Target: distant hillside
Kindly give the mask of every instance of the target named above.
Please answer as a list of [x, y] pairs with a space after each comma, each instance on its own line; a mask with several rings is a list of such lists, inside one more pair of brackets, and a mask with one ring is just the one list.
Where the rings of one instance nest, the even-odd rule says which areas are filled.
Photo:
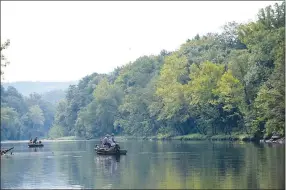
[[25, 96], [27, 96], [32, 93], [35, 92], [41, 94], [43, 94], [47, 92], [61, 90], [65, 91], [69, 86], [69, 85], [73, 85], [78, 83], [78, 81], [62, 82], [36, 82], [26, 81], [24, 82], [18, 82], [4, 83], [2, 84], [6, 90], [8, 86], [12, 86], [16, 88], [19, 92]]
[[66, 90], [51, 90], [53, 91], [46, 92], [40, 95], [42, 95], [43, 100], [47, 101], [55, 105], [57, 103], [61, 100], [64, 99], [66, 94]]

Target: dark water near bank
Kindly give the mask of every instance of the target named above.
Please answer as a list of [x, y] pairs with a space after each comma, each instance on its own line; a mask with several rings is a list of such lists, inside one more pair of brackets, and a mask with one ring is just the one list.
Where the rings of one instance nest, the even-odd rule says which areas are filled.
[[26, 143], [2, 143], [2, 148], [8, 148], [14, 146], [14, 155], [1, 157], [1, 188], [47, 188], [121, 188], [125, 189], [130, 188], [162, 188], [160, 189], [172, 188], [221, 189], [225, 188], [246, 189], [284, 189], [285, 179], [285, 145], [272, 146], [266, 145], [257, 145], [250, 143], [233, 143], [225, 142], [221, 143], [201, 142], [190, 142], [172, 141], [168, 142], [156, 141], [141, 141], [129, 140], [120, 142], [121, 147], [128, 150], [127, 155], [118, 157], [108, 156], [100, 156], [95, 154], [94, 146], [99, 141], [70, 141], [44, 142], [45, 148], [28, 148]]

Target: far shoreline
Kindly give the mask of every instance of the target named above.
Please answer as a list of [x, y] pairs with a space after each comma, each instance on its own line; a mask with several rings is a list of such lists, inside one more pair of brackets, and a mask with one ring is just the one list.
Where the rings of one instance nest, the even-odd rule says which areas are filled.
[[[125, 140], [136, 140], [163, 141], [202, 141], [223, 142], [243, 142], [264, 143], [269, 144], [267, 143], [285, 144], [285, 137], [281, 137], [281, 138], [274, 142], [264, 139], [259, 139], [245, 134], [235, 135], [218, 135], [210, 136], [198, 134], [188, 134], [190, 135], [174, 136], [161, 135], [153, 136], [144, 136], [146, 137], [138, 136], [123, 136], [125, 135], [119, 136], [115, 136], [116, 139], [120, 141]], [[90, 141], [99, 140], [100, 138], [101, 137], [87, 138], [80, 137], [74, 136], [64, 136], [66, 137], [50, 138], [43, 138], [38, 140], [40, 140], [44, 143], [45, 142], [50, 142], [75, 141]], [[1, 141], [1, 143], [18, 143], [27, 142], [30, 140], [4, 140], [6, 141]]]

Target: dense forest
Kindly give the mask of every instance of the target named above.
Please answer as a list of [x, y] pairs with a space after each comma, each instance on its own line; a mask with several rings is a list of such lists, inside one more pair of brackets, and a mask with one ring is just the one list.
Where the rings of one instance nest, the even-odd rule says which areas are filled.
[[31, 94], [27, 97], [25, 97], [18, 92], [14, 87], [8, 87], [6, 91], [1, 85], [1, 140], [9, 139], [10, 140], [27, 139], [31, 137], [40, 136], [46, 136], [54, 120], [55, 108], [53, 104], [49, 102], [44, 100], [40, 94], [35, 93]]
[[192, 39], [188, 39], [178, 50], [171, 52], [162, 49], [159, 55], [144, 56], [126, 65], [116, 68], [111, 74], [92, 74], [81, 79], [77, 85], [70, 85], [63, 100], [57, 103], [55, 110], [49, 108], [49, 104], [36, 94], [32, 94], [28, 98], [24, 98], [13, 88], [1, 89], [1, 137], [8, 139], [29, 138], [32, 131], [43, 131], [43, 135], [49, 130], [49, 137], [74, 136], [89, 138], [113, 132], [119, 134], [138, 136], [147, 136], [160, 135], [173, 136], [190, 134], [215, 135], [248, 134], [258, 138], [269, 136], [274, 132], [284, 136], [285, 130], [285, 2], [269, 6], [259, 11], [257, 21], [244, 24], [230, 22], [225, 25], [221, 33], [209, 33], [205, 35], [197, 35]]

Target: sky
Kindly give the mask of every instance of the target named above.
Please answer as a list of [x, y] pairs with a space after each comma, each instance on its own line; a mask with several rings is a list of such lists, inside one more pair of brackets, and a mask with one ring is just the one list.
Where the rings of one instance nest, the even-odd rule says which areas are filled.
[[169, 51], [179, 49], [182, 44], [196, 35], [220, 31], [222, 26], [228, 22], [235, 21], [239, 23], [244, 23], [255, 20], [259, 9], [276, 3], [272, 1], [165, 1], [105, 1], [18, 1], [1, 1], [1, 44], [8, 38], [11, 42], [10, 47], [3, 52], [10, 62], [4, 71], [4, 82], [27, 81], [65, 81], [78, 80], [87, 75], [94, 73], [108, 73], [113, 71], [117, 66], [121, 66], [144, 55], [158, 55], [162, 49]]

